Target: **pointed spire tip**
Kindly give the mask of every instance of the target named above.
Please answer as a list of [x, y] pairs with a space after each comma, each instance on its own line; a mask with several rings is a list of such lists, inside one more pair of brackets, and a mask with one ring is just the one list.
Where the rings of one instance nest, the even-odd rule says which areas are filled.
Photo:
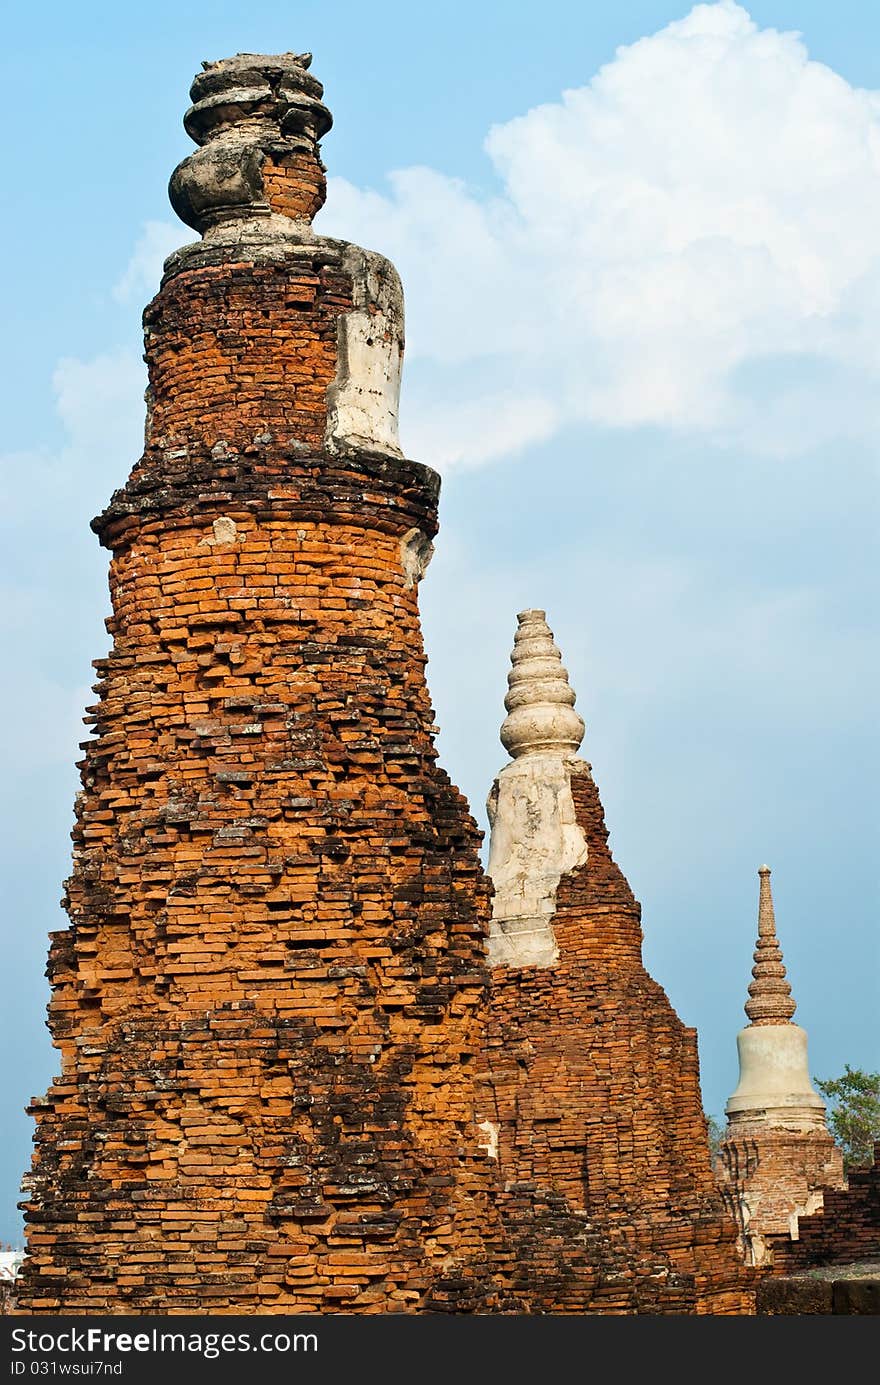
[[758, 871], [760, 879], [758, 921], [758, 939], [753, 958], [752, 980], [748, 988], [750, 998], [744, 1008], [752, 1024], [778, 1024], [789, 1023], [796, 1009], [777, 936], [769, 866], [763, 864]]
[[505, 704], [508, 715], [501, 728], [501, 741], [514, 759], [526, 754], [556, 754], [564, 757], [576, 754], [584, 734], [584, 723], [574, 708], [575, 696], [543, 610], [532, 608], [519, 612]]

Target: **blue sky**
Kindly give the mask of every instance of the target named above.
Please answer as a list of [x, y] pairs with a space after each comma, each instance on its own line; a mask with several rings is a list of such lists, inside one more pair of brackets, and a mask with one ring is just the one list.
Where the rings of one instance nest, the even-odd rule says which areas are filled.
[[617, 857], [643, 904], [646, 964], [699, 1035], [705, 1108], [717, 1115], [736, 1082], [736, 1048], [756, 931], [758, 864], [772, 865], [779, 932], [815, 1075], [879, 1066], [877, 902], [877, 458], [880, 357], [880, 10], [863, 3], [592, 4], [486, 5], [220, 3], [194, 11], [158, 0], [150, 6], [21, 6], [5, 20], [6, 190], [0, 384], [5, 429], [0, 465], [5, 676], [3, 683], [3, 1143], [0, 1155], [0, 1240], [20, 1241], [17, 1183], [29, 1160], [30, 1122], [21, 1109], [57, 1069], [44, 1024], [46, 933], [65, 924], [59, 907], [92, 661], [106, 651], [106, 558], [87, 526], [137, 458], [143, 428], [140, 310], [156, 288], [163, 253], [190, 237], [167, 205], [167, 176], [191, 146], [180, 124], [199, 62], [243, 51], [310, 50], [336, 121], [323, 146], [332, 188], [318, 227], [390, 254], [403, 275], [409, 321], [401, 438], [409, 454], [442, 470], [441, 531], [421, 599], [442, 759], [485, 827], [484, 797], [505, 756], [497, 738], [517, 610], [544, 606], [572, 678]]

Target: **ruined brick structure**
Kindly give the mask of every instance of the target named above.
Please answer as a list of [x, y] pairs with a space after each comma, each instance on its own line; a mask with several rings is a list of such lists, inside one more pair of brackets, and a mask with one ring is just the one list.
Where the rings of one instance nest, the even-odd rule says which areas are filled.
[[825, 1105], [811, 1083], [807, 1058], [807, 1033], [791, 1020], [796, 1009], [777, 937], [769, 866], [760, 867], [758, 934], [746, 1013], [751, 1023], [738, 1034], [739, 1084], [727, 1103], [728, 1125], [721, 1145], [717, 1176], [727, 1206], [737, 1222], [739, 1250], [748, 1264], [763, 1265], [775, 1258], [770, 1245], [799, 1237], [799, 1222], [822, 1208], [828, 1190], [845, 1187], [842, 1152], [827, 1129]]
[[170, 257], [160, 292], [145, 312], [149, 424], [144, 455], [94, 527], [111, 554], [112, 654], [96, 665], [100, 679], [77, 808], [74, 867], [66, 898], [71, 928], [52, 937], [50, 1025], [63, 1071], [33, 1111], [38, 1125], [21, 1305], [32, 1310], [96, 1311], [404, 1309], [429, 1305], [434, 1291], [458, 1308], [477, 1309], [483, 1289], [457, 1267], [463, 1257], [478, 1261], [486, 1211], [486, 1157], [474, 1124], [475, 1019], [485, 1000], [481, 951], [488, 890], [478, 864], [479, 835], [463, 800], [437, 765], [415, 590], [436, 524], [437, 476], [402, 457], [396, 442], [397, 378], [402, 341], [402, 303], [395, 269], [381, 257], [313, 234], [309, 223], [324, 194], [317, 140], [331, 122], [304, 57], [212, 63], [194, 82], [186, 127], [203, 145], [172, 177], [174, 206], [205, 238]]
[[771, 1315], [838, 1314], [880, 1314], [880, 1143], [875, 1143], [872, 1165], [849, 1169], [847, 1188], [830, 1188], [824, 1191], [824, 1206], [818, 1211], [798, 1217], [798, 1234], [796, 1240], [787, 1234], [769, 1234], [766, 1238], [767, 1261], [756, 1294], [756, 1313]]
[[738, 1269], [731, 1254], [732, 1225], [725, 1221], [711, 1171], [700, 1093], [696, 1032], [682, 1024], [661, 988], [642, 966], [640, 907], [610, 853], [603, 809], [589, 764], [576, 754], [585, 729], [542, 611], [526, 611], [519, 618], [502, 739], [514, 758], [497, 780], [490, 797], [492, 845], [489, 864], [496, 890], [490, 949], [493, 964], [491, 1005], [487, 1022], [487, 1070], [493, 1090], [498, 1160], [508, 1193], [504, 1216], [517, 1253], [514, 1286], [527, 1294], [534, 1309], [545, 1312], [745, 1313], [751, 1310], [750, 1278]]
[[822, 1209], [799, 1218], [798, 1238], [794, 1240], [787, 1236], [768, 1237], [774, 1273], [791, 1274], [819, 1266], [845, 1265], [852, 1262], [876, 1262], [880, 1279], [880, 1141], [874, 1144], [873, 1164], [849, 1169], [846, 1187], [826, 1189]]
[[416, 594], [436, 528], [437, 476], [401, 455], [395, 424], [404, 317], [397, 273], [383, 257], [315, 234], [309, 224], [325, 193], [318, 142], [331, 123], [305, 54], [210, 63], [194, 82], [185, 125], [200, 147], [172, 176], [172, 204], [203, 239], [173, 254], [144, 320], [149, 382], [145, 454], [93, 527], [111, 554], [112, 652], [99, 662], [92, 739], [86, 743], [66, 903], [71, 927], [51, 937], [49, 1024], [62, 1066], [46, 1097], [34, 1101], [35, 1151], [26, 1210], [28, 1255], [17, 1293], [20, 1312], [751, 1312], [752, 1296], [710, 1175], [694, 1038], [641, 967], [638, 907], [607, 851], [602, 812], [586, 765], [573, 766], [570, 780], [587, 863], [560, 877], [554, 917], [559, 966], [487, 967], [491, 885], [478, 864], [479, 833], [461, 796], [437, 765]]

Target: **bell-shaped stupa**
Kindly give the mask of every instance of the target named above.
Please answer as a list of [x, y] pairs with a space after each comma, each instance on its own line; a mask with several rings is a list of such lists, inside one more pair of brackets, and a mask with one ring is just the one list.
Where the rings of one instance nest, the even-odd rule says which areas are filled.
[[758, 934], [748, 1000], [744, 1008], [751, 1022], [737, 1036], [740, 1072], [738, 1087], [725, 1105], [730, 1126], [781, 1123], [796, 1129], [826, 1129], [824, 1102], [814, 1089], [809, 1075], [806, 1031], [791, 1020], [796, 1008], [777, 937], [769, 866], [760, 866]]
[[488, 799], [491, 833], [488, 869], [495, 891], [487, 948], [492, 980], [487, 1016], [485, 1078], [492, 1097], [485, 1135], [505, 1181], [504, 1224], [514, 1256], [514, 1285], [528, 1282], [530, 1311], [546, 1313], [739, 1313], [751, 1311], [749, 1282], [735, 1252], [735, 1230], [713, 1182], [700, 1093], [696, 1033], [684, 1025], [642, 963], [640, 907], [610, 851], [604, 813], [590, 765], [579, 753], [585, 727], [544, 611], [531, 609], [519, 613], [500, 738], [512, 758], [498, 774]]
[[814, 1212], [823, 1206], [823, 1189], [844, 1186], [842, 1155], [827, 1129], [825, 1105], [813, 1086], [809, 1072], [806, 1031], [792, 1020], [796, 1008], [777, 936], [769, 866], [759, 867], [758, 936], [745, 1010], [750, 1022], [738, 1035], [739, 1081], [725, 1108], [728, 1122], [720, 1153], [718, 1182], [738, 1225], [740, 1251], [749, 1264], [761, 1265], [771, 1259], [773, 1238], [796, 1239], [799, 1216]]

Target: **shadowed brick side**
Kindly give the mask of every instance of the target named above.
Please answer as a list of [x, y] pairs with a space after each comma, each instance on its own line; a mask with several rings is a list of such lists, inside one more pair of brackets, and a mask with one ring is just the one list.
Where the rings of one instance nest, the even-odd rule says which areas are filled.
[[873, 1165], [849, 1169], [847, 1189], [827, 1189], [824, 1193], [823, 1210], [799, 1219], [797, 1242], [785, 1237], [771, 1237], [774, 1273], [789, 1274], [816, 1266], [841, 1265], [856, 1261], [880, 1261], [880, 1143], [875, 1143]]
[[173, 206], [205, 239], [176, 252], [144, 322], [149, 381], [145, 454], [93, 527], [111, 553], [112, 651], [100, 661], [76, 808], [73, 867], [65, 898], [71, 926], [51, 937], [49, 1025], [62, 1065], [46, 1096], [34, 1100], [35, 1148], [26, 1212], [28, 1254], [16, 1298], [20, 1313], [378, 1312], [749, 1313], [753, 1279], [739, 1265], [711, 1176], [694, 1038], [642, 967], [639, 907], [608, 851], [601, 803], [585, 766], [571, 784], [590, 859], [560, 882], [553, 922], [562, 958], [555, 968], [486, 970], [490, 885], [477, 859], [480, 836], [463, 799], [437, 764], [414, 582], [436, 529], [437, 476], [396, 456], [396, 388], [404, 322], [396, 274], [382, 259], [312, 234], [305, 222], [324, 195], [317, 141], [331, 123], [306, 55], [242, 55], [207, 65], [194, 81], [185, 124], [198, 146], [171, 175]]
[[729, 1132], [721, 1146], [716, 1178], [724, 1203], [737, 1223], [742, 1254], [746, 1257], [747, 1238], [759, 1236], [764, 1244], [777, 1235], [788, 1239], [793, 1219], [803, 1222], [804, 1214], [797, 1211], [815, 1203], [815, 1198], [826, 1198], [842, 1177], [840, 1151], [828, 1132], [788, 1130], [778, 1127], [757, 1125], [745, 1133]]
[[112, 652], [101, 661], [77, 805], [74, 867], [65, 898], [71, 927], [52, 939], [50, 1025], [62, 1073], [32, 1109], [38, 1125], [27, 1224], [29, 1254], [17, 1298], [20, 1312], [360, 1311], [475, 1310], [495, 1301], [481, 1246], [494, 1225], [489, 1193], [495, 1180], [474, 1128], [473, 1076], [488, 979], [482, 958], [489, 889], [478, 864], [479, 835], [462, 797], [437, 766], [415, 590], [404, 575], [400, 538], [414, 527], [434, 534], [437, 478], [423, 467], [366, 454], [322, 455], [327, 389], [335, 373], [336, 317], [352, 295], [337, 262], [304, 274], [299, 249], [289, 263], [213, 265], [171, 276], [145, 314], [152, 417], [145, 456], [94, 527], [111, 550]]
[[725, 1217], [712, 1177], [700, 1095], [696, 1033], [681, 1024], [664, 993], [642, 967], [640, 909], [609, 851], [603, 811], [593, 779], [584, 764], [571, 778], [577, 818], [587, 840], [589, 860], [560, 881], [553, 925], [561, 957], [553, 968], [493, 968], [487, 1066], [500, 1133], [499, 1168], [507, 1190], [506, 1214], [517, 1254], [513, 1288], [527, 1292], [533, 1311], [557, 1313], [752, 1313], [754, 1279], [735, 1256], [733, 1223]]

